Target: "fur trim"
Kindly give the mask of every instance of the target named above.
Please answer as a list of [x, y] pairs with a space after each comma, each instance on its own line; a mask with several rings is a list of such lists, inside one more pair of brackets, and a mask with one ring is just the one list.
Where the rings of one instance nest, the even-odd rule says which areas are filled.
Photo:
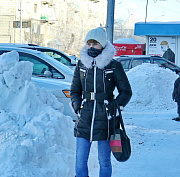
[[87, 52], [87, 46], [85, 45], [81, 51], [80, 58], [81, 61], [86, 68], [92, 68], [92, 63], [94, 59], [96, 62], [97, 67], [100, 69], [102, 69], [110, 63], [113, 58], [115, 54], [115, 49], [113, 45], [108, 41], [107, 42], [107, 43], [105, 47], [102, 51], [102, 53], [98, 55], [98, 56], [94, 58], [88, 55]]

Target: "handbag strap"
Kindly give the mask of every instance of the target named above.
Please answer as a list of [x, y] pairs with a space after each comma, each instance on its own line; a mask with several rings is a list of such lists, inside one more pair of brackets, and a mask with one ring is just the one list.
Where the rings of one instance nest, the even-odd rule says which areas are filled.
[[[114, 108], [114, 131], [116, 126], [115, 121], [116, 123], [115, 119], [118, 118], [118, 120], [120, 124], [120, 126], [125, 134], [126, 134], [126, 132], [123, 120], [121, 112], [120, 107], [117, 101], [115, 99], [114, 105], [115, 103]], [[116, 115], [116, 111], [117, 109], [119, 114], [117, 117]]]

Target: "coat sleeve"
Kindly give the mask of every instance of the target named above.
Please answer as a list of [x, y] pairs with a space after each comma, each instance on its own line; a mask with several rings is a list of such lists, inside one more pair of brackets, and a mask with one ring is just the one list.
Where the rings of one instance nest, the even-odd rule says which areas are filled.
[[116, 99], [119, 105], [119, 106], [123, 106], [123, 107], [127, 105], [127, 104], [130, 100], [131, 99], [132, 93], [131, 87], [125, 72], [123, 68], [121, 63], [119, 62], [115, 62], [115, 66], [112, 68], [116, 68], [114, 70], [114, 74], [115, 84], [117, 88], [119, 94], [117, 95]]
[[71, 88], [70, 92], [71, 98], [72, 106], [76, 114], [77, 112], [78, 114], [78, 111], [80, 108], [82, 100], [82, 87], [80, 79], [80, 72], [79, 65], [80, 61], [78, 61], [78, 62], [75, 69], [73, 79], [71, 84]]
[[172, 95], [172, 99], [175, 100], [175, 96], [177, 93], [177, 79], [174, 83], [174, 86]]
[[180, 102], [180, 77], [178, 77], [175, 82], [174, 84], [173, 95], [172, 93], [173, 99], [174, 100], [177, 102]]

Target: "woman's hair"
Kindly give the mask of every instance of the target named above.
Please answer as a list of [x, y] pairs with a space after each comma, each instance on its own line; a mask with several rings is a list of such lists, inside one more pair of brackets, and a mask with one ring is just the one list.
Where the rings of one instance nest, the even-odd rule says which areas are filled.
[[88, 43], [95, 43], [93, 44], [99, 43], [99, 42], [93, 39], [91, 39], [86, 42]]

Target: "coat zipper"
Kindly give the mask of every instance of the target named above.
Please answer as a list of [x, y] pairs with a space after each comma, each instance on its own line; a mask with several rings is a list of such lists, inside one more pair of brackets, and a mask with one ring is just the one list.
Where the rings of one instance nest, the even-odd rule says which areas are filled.
[[[106, 111], [108, 102], [107, 100], [104, 100], [104, 104], [106, 112], [106, 113], [108, 120], [108, 134], [107, 141], [109, 138], [109, 134], [110, 136], [109, 129], [109, 118], [107, 110]], [[106, 74], [109, 72], [104, 71], [103, 74], [103, 78], [104, 90], [104, 94], [106, 89], [105, 83], [105, 80]]]
[[85, 92], [87, 90], [86, 85], [86, 83], [88, 72], [87, 68], [86, 70], [86, 75], [84, 75], [85, 77]]
[[[90, 138], [90, 142], [92, 142], [93, 136], [93, 129], [95, 116], [96, 104], [96, 100], [95, 98], [94, 103], [93, 112], [91, 126]], [[96, 66], [96, 62], [94, 59], [94, 94], [96, 94], [96, 68], [97, 70]]]

